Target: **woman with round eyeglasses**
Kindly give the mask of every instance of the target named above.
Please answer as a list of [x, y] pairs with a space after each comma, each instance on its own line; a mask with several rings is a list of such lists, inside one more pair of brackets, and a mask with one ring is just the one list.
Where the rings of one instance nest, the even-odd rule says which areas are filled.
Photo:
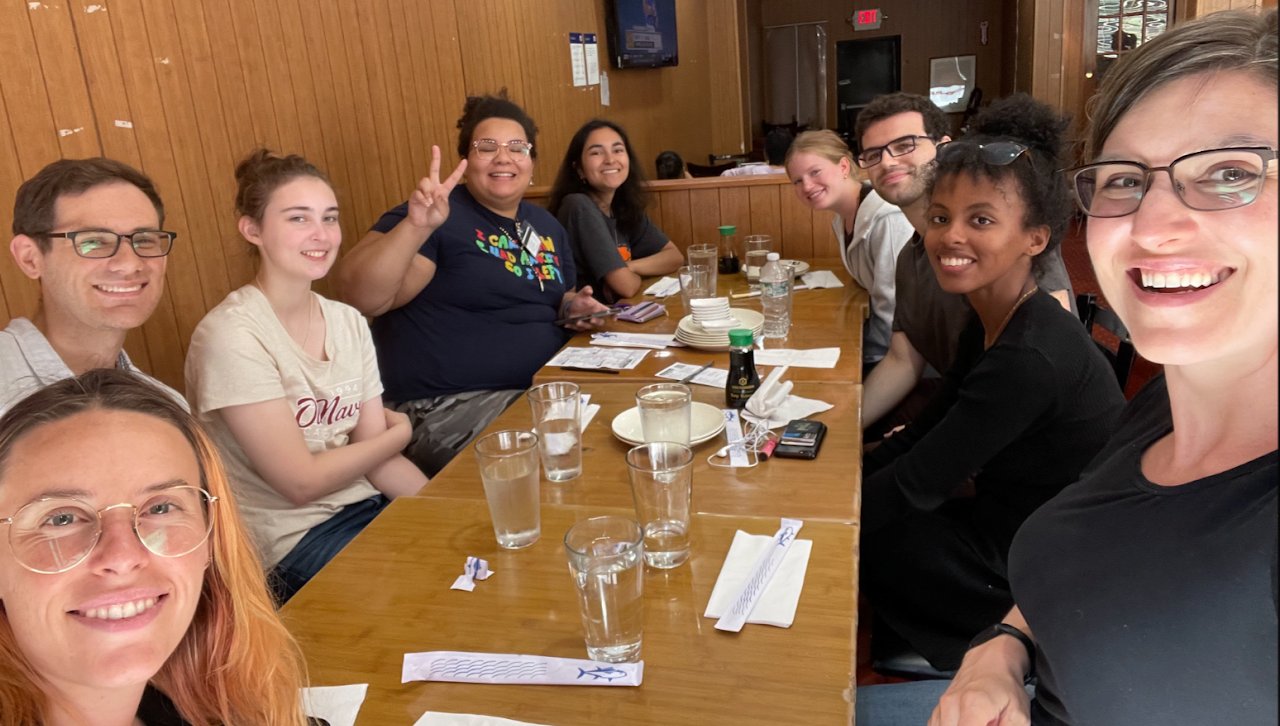
[[298, 694], [304, 671], [296, 645], [275, 614], [255, 552], [248, 540], [215, 449], [198, 423], [168, 394], [125, 370], [101, 369], [45, 387], [15, 405], [0, 420], [0, 527], [5, 541], [0, 554], [0, 724], [148, 724], [304, 724]]
[[531, 383], [532, 375], [566, 342], [569, 330], [588, 330], [602, 323], [584, 317], [607, 309], [592, 296], [591, 286], [577, 287], [573, 255], [565, 230], [552, 214], [522, 198], [532, 182], [537, 128], [526, 112], [503, 94], [469, 97], [459, 120], [458, 154], [463, 159], [450, 175], [441, 180], [439, 150], [434, 146], [431, 169], [406, 202], [387, 212], [340, 263], [337, 279], [342, 298], [373, 319], [372, 328], [387, 398], [411, 418], [414, 432], [405, 454], [431, 477]]
[[1064, 235], [1071, 203], [1058, 167], [1066, 119], [1046, 105], [1021, 94], [997, 101], [976, 117], [970, 136], [940, 145], [930, 189], [924, 248], [941, 290], [966, 297], [972, 312], [957, 344], [957, 356], [939, 391], [919, 416], [864, 457], [859, 587], [874, 612], [873, 649], [883, 651], [885, 641], [903, 641], [940, 671], [956, 669], [972, 636], [1008, 611], [1013, 602], [1006, 576], [1009, 547], [1019, 526], [1033, 511], [1072, 482], [1106, 441], [1124, 403], [1114, 372], [1078, 320], [1037, 285], [1034, 268]]
[[634, 149], [621, 126], [603, 119], [593, 119], [582, 126], [571, 139], [551, 191], [548, 207], [568, 231], [574, 252], [575, 265], [579, 279], [592, 286], [598, 299], [606, 303], [640, 293], [642, 277], [672, 273], [682, 264], [683, 256], [678, 247], [651, 222], [645, 211], [648, 197]]
[[[1127, 406], [1115, 435], [1080, 480], [1028, 518], [1012, 545], [1010, 577], [1017, 606], [996, 626], [978, 637], [929, 721], [936, 726], [963, 724], [1275, 724], [1277, 709], [1277, 487], [1278, 394], [1277, 115], [1277, 14], [1234, 12], [1206, 16], [1170, 30], [1122, 57], [1104, 79], [1086, 134], [1086, 165], [1066, 172], [1088, 222], [1088, 247], [1103, 294], [1124, 322], [1139, 353], [1165, 367]], [[1030, 702], [1022, 681], [1033, 672], [1039, 676]]]

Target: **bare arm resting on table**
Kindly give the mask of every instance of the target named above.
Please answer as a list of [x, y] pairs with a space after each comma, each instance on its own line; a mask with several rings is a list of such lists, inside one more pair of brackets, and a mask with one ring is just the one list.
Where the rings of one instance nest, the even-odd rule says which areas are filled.
[[[1029, 723], [1029, 698], [1023, 684], [1031, 665], [1026, 648], [1013, 637], [999, 636], [970, 649], [965, 656], [959, 670], [937, 705], [929, 721], [929, 726], [1021, 726]], [[1016, 605], [1002, 621], [1031, 636], [1030, 629]]]
[[640, 292], [643, 276], [663, 275], [673, 272], [680, 267], [684, 256], [673, 242], [668, 241], [660, 251], [652, 255], [627, 261], [624, 266], [606, 273], [604, 280], [609, 288], [621, 298], [633, 297]]
[[[364, 474], [371, 484], [383, 494], [390, 498], [415, 495], [427, 485], [428, 479], [420, 469], [400, 453], [396, 453]], [[383, 407], [382, 398], [378, 396], [367, 401], [362, 406], [361, 415], [350, 437], [352, 443], [374, 440], [389, 430], [402, 424], [411, 428], [410, 420], [406, 415]], [[376, 415], [379, 410], [383, 416]]]
[[891, 336], [888, 351], [883, 359], [869, 373], [864, 383], [862, 424], [864, 429], [876, 422], [901, 402], [915, 386], [924, 372], [925, 364], [923, 356], [912, 346], [905, 333], [896, 330]]
[[[357, 432], [364, 424], [367, 430], [365, 440], [357, 441], [355, 431], [348, 445], [314, 454], [308, 449], [289, 406], [283, 398], [249, 404], [226, 407], [218, 411], [262, 479], [294, 505], [303, 505], [349, 486], [358, 478], [372, 471], [393, 457], [400, 458], [399, 452], [409, 441], [411, 428], [408, 417], [394, 412], [384, 413], [380, 395], [362, 403]], [[366, 417], [377, 420], [365, 423]], [[383, 491], [392, 497], [396, 493]]]
[[405, 304], [423, 290], [430, 282], [436, 271], [436, 263], [417, 253], [425, 241], [447, 220], [449, 213], [449, 195], [465, 172], [467, 161], [463, 159], [448, 178], [440, 182], [440, 152], [438, 146], [433, 146], [430, 174], [421, 180], [409, 197], [407, 216], [388, 233], [370, 232], [338, 263], [335, 277], [340, 297], [366, 316], [375, 317]]

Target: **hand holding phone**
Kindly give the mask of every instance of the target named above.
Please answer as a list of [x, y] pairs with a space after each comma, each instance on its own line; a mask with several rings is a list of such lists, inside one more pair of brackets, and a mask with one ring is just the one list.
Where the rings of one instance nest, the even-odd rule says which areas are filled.
[[619, 312], [613, 309], [605, 309], [582, 315], [572, 316], [555, 320], [554, 325], [570, 325], [583, 321], [611, 317]]

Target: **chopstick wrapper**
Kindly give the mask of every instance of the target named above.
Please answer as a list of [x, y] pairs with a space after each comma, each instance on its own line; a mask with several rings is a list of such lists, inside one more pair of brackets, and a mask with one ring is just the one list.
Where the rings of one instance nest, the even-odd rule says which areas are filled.
[[832, 405], [823, 401], [791, 395], [792, 382], [780, 380], [787, 367], [774, 368], [744, 406], [744, 419], [753, 422], [762, 423], [770, 429], [785, 427], [792, 420], [804, 418], [831, 409]]
[[[812, 545], [812, 540], [796, 539], [791, 545], [747, 618], [747, 622], [785, 628], [792, 626], [804, 581]], [[730, 610], [735, 599], [753, 573], [753, 569], [763, 553], [774, 544], [774, 538], [767, 535], [753, 535], [737, 530], [703, 616], [718, 619]]]
[[402, 669], [402, 683], [418, 680], [489, 684], [585, 685], [600, 686], [640, 686], [643, 678], [643, 662], [611, 664], [582, 659], [561, 658], [533, 655], [439, 651], [405, 654]]

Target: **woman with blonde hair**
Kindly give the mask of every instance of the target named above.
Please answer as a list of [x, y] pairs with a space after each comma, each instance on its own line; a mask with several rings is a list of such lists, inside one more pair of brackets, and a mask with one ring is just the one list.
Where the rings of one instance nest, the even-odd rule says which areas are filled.
[[217, 452], [199, 424], [170, 395], [129, 372], [101, 368], [41, 389], [11, 408], [0, 420], [0, 522], [7, 542], [0, 550], [0, 724], [61, 724], [305, 724], [298, 697], [305, 671], [298, 649], [274, 611], [259, 562], [246, 535]]
[[832, 130], [804, 131], [793, 141], [786, 155], [785, 167], [799, 199], [812, 208], [835, 212], [832, 227], [847, 271], [869, 293], [871, 310], [863, 332], [864, 365], [869, 368], [885, 356], [888, 349], [895, 306], [895, 275], [898, 255], [912, 236], [912, 227], [900, 208], [883, 200], [877, 193], [860, 183], [849, 147]]

